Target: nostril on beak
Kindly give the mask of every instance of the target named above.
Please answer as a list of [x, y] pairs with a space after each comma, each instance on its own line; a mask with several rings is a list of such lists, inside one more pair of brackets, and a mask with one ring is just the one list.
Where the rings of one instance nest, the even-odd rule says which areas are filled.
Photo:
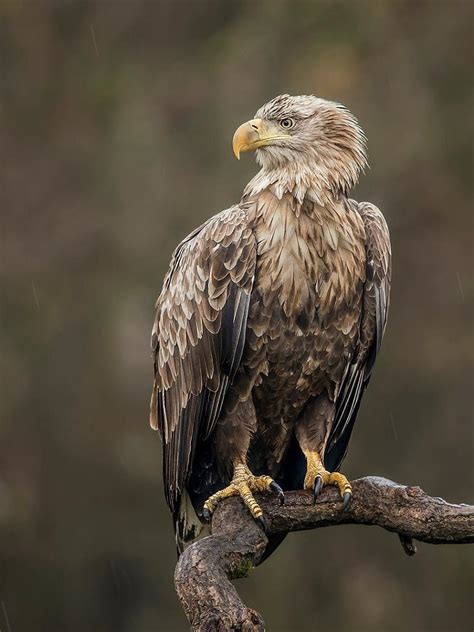
[[252, 129], [253, 129], [258, 132], [259, 130], [258, 125], [254, 123], [251, 123], [251, 125]]

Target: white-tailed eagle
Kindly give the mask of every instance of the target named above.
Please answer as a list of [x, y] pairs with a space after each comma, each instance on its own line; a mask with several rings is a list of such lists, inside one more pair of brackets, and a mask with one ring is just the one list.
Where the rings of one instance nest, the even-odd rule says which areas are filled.
[[[372, 203], [352, 201], [348, 195], [366, 164], [365, 137], [354, 116], [342, 105], [315, 97], [281, 95], [260, 108], [253, 119], [237, 128], [233, 141], [234, 154], [255, 149], [261, 170], [248, 184], [239, 203], [213, 217], [183, 240], [175, 251], [157, 303], [152, 337], [155, 377], [151, 405], [151, 425], [160, 431], [163, 447], [165, 497], [174, 517], [178, 549], [197, 537], [221, 498], [239, 494], [256, 520], [262, 520], [262, 512], [253, 494], [268, 489], [283, 498], [284, 490], [305, 488], [317, 495], [324, 484], [337, 485], [345, 506], [351, 497], [351, 484], [338, 470], [346, 452], [363, 393], [370, 378], [386, 325], [390, 284], [390, 240], [384, 217]], [[269, 553], [278, 542], [270, 543]]]

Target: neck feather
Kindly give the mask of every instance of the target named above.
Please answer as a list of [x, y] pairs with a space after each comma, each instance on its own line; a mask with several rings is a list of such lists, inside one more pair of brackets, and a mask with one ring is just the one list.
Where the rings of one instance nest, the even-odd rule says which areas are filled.
[[347, 196], [349, 192], [358, 181], [360, 173], [364, 170], [367, 165], [365, 152], [361, 147], [360, 151], [346, 151], [332, 152], [326, 156], [311, 152], [300, 159], [293, 157], [283, 163], [275, 161], [275, 156], [257, 149], [257, 161], [261, 164], [262, 168], [250, 182], [245, 189], [244, 196], [255, 195], [267, 189], [271, 191], [279, 200], [288, 192], [300, 203], [306, 198], [322, 206], [335, 201], [342, 196]]

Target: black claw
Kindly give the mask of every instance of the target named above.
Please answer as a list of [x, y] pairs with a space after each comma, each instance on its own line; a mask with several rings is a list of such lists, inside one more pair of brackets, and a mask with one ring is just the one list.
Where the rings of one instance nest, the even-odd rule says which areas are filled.
[[256, 518], [257, 523], [259, 524], [264, 531], [266, 534], [267, 532], [267, 524], [265, 518], [262, 516]]
[[278, 496], [280, 503], [280, 505], [283, 505], [285, 501], [285, 497], [283, 489], [274, 481], [273, 480], [270, 484], [270, 490], [276, 493]]
[[347, 508], [352, 499], [352, 492], [348, 491], [346, 491], [343, 495], [343, 511]]
[[210, 522], [211, 517], [211, 513], [207, 508], [203, 508], [202, 515], [203, 520], [208, 523], [209, 522]]
[[316, 501], [320, 493], [323, 486], [323, 478], [319, 475], [317, 475], [315, 481], [314, 488], [314, 492], [313, 496], [315, 502]]
[[412, 556], [416, 554], [417, 552], [417, 548], [415, 543], [411, 537], [400, 534], [399, 533], [399, 538], [403, 548], [405, 552], [408, 556]]

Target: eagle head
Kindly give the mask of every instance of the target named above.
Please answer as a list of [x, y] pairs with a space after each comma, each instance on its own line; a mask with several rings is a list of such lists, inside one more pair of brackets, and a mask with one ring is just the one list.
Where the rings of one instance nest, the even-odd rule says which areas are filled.
[[233, 152], [238, 159], [244, 151], [255, 150], [257, 161], [269, 178], [276, 178], [281, 182], [285, 173], [288, 180], [286, 190], [291, 190], [303, 182], [307, 189], [328, 191], [335, 195], [348, 192], [358, 180], [360, 173], [367, 165], [366, 138], [356, 118], [343, 105], [310, 95], [292, 96], [285, 94], [276, 97], [264, 105], [256, 112], [255, 117], [238, 127], [233, 138]]

